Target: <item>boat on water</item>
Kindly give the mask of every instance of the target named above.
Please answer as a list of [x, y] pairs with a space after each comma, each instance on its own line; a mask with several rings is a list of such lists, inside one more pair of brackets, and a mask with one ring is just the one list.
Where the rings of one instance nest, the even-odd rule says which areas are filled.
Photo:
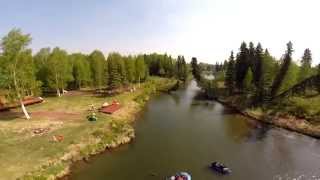
[[186, 172], [179, 172], [181, 173], [176, 173], [178, 174], [174, 175], [167, 179], [168, 180], [191, 180], [191, 175]]
[[229, 174], [231, 173], [231, 169], [227, 167], [223, 164], [218, 162], [215, 162], [211, 163], [211, 164], [210, 168], [215, 171], [219, 173], [224, 175]]

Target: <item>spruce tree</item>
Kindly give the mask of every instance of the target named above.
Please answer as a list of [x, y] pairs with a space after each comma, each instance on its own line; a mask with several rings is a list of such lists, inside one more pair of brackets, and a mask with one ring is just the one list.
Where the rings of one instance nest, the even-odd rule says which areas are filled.
[[198, 81], [201, 79], [201, 75], [200, 68], [198, 64], [197, 59], [196, 57], [192, 57], [191, 64], [192, 69], [192, 73], [195, 79]]
[[270, 54], [268, 50], [269, 49], [266, 49], [263, 55], [261, 68], [261, 83], [262, 95], [261, 100], [264, 102], [270, 102], [271, 98], [270, 93], [273, 80], [275, 76], [276, 73], [277, 75], [277, 67], [278, 65], [276, 61]]
[[312, 75], [312, 67], [311, 69], [312, 61], [312, 55], [310, 49], [305, 49], [301, 62], [301, 66], [299, 76], [299, 80], [300, 82], [306, 79]]
[[243, 81], [243, 86], [246, 91], [250, 91], [252, 89], [253, 85], [253, 73], [250, 67], [249, 67], [245, 75], [245, 77]]
[[233, 51], [232, 51], [230, 56], [229, 58], [229, 62], [227, 63], [225, 79], [225, 85], [228, 90], [229, 94], [233, 94], [232, 93], [234, 89], [235, 81], [234, 82], [235, 74], [235, 65]]
[[122, 78], [120, 70], [120, 65], [121, 55], [117, 53], [110, 53], [107, 59], [108, 78], [108, 82], [109, 88], [114, 89], [121, 87], [122, 83]]
[[236, 82], [236, 87], [240, 90], [244, 89], [243, 88], [243, 81], [245, 77], [245, 76], [250, 64], [249, 65], [248, 58], [248, 50], [247, 46], [245, 42], [244, 41], [241, 45], [239, 54], [237, 56], [235, 68], [236, 78], [235, 76]]
[[287, 48], [286, 52], [284, 56], [283, 63], [282, 61], [281, 67], [278, 74], [276, 76], [272, 85], [271, 90], [271, 97], [275, 97], [277, 94], [282, 85], [282, 84], [290, 66], [292, 60], [292, 56], [293, 50], [291, 40], [288, 44], [287, 42]]

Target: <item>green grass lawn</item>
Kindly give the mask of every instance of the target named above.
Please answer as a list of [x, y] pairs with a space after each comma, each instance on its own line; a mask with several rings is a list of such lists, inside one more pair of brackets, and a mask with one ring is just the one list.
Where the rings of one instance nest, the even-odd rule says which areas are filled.
[[[133, 119], [135, 114], [141, 109], [140, 99], [145, 97], [157, 87], [173, 84], [173, 80], [158, 78], [152, 78], [146, 83], [142, 84], [141, 88], [138, 88], [136, 92], [131, 93], [127, 92], [113, 97], [99, 97], [91, 95], [81, 95], [45, 98], [45, 102], [40, 104], [29, 106], [27, 108], [31, 115], [32, 119], [28, 120], [24, 119], [20, 109], [15, 109], [10, 112], [0, 112], [0, 179], [7, 180], [15, 179], [24, 175], [28, 172], [36, 172], [29, 176], [23, 176], [27, 179], [33, 179], [35, 174], [40, 178], [45, 179], [59, 173], [65, 166], [70, 164], [70, 161], [51, 165], [62, 159], [72, 152], [85, 155], [92, 154], [95, 149], [104, 150], [104, 145], [110, 143], [127, 131], [124, 130], [132, 128], [130, 123]], [[100, 107], [105, 102], [110, 102], [115, 99], [120, 102], [122, 107], [119, 111], [112, 115], [97, 113], [98, 121], [94, 122], [87, 121], [86, 117], [89, 113], [89, 107], [92, 103], [96, 107]], [[50, 128], [49, 132], [40, 136], [33, 133], [34, 128]], [[65, 139], [61, 142], [53, 142], [53, 135], [62, 135]]]

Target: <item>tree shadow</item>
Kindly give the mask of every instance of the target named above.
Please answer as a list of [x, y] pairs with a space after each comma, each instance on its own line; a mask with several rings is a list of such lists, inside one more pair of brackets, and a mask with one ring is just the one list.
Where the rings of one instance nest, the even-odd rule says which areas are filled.
[[8, 121], [15, 120], [15, 119], [23, 117], [23, 113], [21, 112], [19, 112], [8, 110], [4, 111], [0, 111], [0, 121]]

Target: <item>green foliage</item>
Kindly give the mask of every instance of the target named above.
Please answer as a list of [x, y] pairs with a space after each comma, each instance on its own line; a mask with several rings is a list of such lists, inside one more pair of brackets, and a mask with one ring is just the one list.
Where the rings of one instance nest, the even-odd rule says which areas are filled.
[[49, 75], [48, 79], [49, 83], [49, 87], [57, 89], [57, 93], [60, 97], [60, 90], [62, 90], [66, 88], [68, 82], [70, 82], [73, 80], [72, 71], [72, 67], [70, 62], [68, 58], [68, 55], [66, 51], [57, 47], [55, 48], [54, 48], [48, 59]]
[[138, 56], [135, 62], [135, 78], [138, 83], [139, 83], [144, 80], [146, 79], [147, 75], [147, 68], [145, 63], [144, 58], [143, 56]]
[[91, 77], [91, 71], [89, 62], [87, 56], [80, 53], [76, 53], [69, 56], [71, 62], [73, 66], [72, 67], [72, 72], [74, 80], [75, 87], [80, 89], [83, 86], [89, 85], [92, 82]]
[[252, 89], [253, 85], [253, 74], [251, 68], [248, 68], [247, 72], [246, 73], [245, 77], [243, 81], [243, 86], [246, 91], [250, 91]]
[[126, 76], [127, 76], [126, 78], [128, 82], [133, 83], [137, 80], [135, 78], [136, 72], [136, 68], [135, 66], [136, 62], [135, 58], [131, 57], [133, 56], [128, 56], [130, 57], [125, 58], [125, 62]]
[[42, 48], [38, 53], [37, 52], [33, 58], [33, 60], [35, 65], [36, 73], [36, 79], [42, 82], [42, 87], [49, 87], [49, 83], [48, 79], [49, 75], [49, 71], [50, 67], [48, 67], [48, 61], [50, 54], [50, 48]]
[[106, 83], [107, 77], [107, 69], [106, 60], [102, 52], [98, 50], [94, 50], [88, 57], [91, 69], [92, 80], [93, 86], [98, 88], [101, 89], [103, 85], [107, 84]]
[[293, 62], [292, 61], [290, 65], [284, 78], [278, 93], [281, 93], [289, 89], [293, 86], [298, 83], [299, 72], [300, 70], [299, 66], [295, 63]]
[[263, 55], [261, 66], [261, 75], [260, 86], [261, 90], [258, 99], [259, 102], [264, 101], [262, 102], [267, 102], [271, 100], [271, 95], [270, 95], [272, 83], [275, 77], [275, 76], [278, 72], [279, 67], [278, 63], [269, 53], [267, 49]]
[[108, 78], [108, 83], [109, 87], [113, 89], [115, 88], [119, 88], [122, 84], [123, 77], [122, 76], [123, 70], [120, 68], [122, 68], [121, 63], [121, 55], [117, 53], [110, 53], [107, 59]]
[[301, 62], [301, 69], [299, 75], [299, 79], [298, 79], [300, 82], [306, 79], [312, 75], [312, 67], [311, 69], [312, 61], [312, 55], [310, 49], [306, 49], [304, 52]]
[[255, 87], [259, 90], [257, 91], [262, 91], [263, 87], [262, 88], [263, 81], [262, 77], [263, 65], [262, 63], [263, 59], [263, 51], [262, 47], [260, 43], [259, 42], [255, 50], [254, 48], [254, 53], [252, 65], [251, 65], [253, 73], [253, 80]]
[[282, 65], [281, 63], [281, 67], [279, 71], [279, 72], [275, 78], [273, 84], [271, 88], [271, 96], [273, 97], [278, 94], [284, 80], [286, 76], [290, 66], [292, 59], [292, 53], [293, 51], [292, 44], [290, 41], [287, 45], [287, 49], [285, 54], [284, 57]]
[[163, 54], [152, 53], [154, 54], [146, 55], [148, 54], [143, 55], [143, 58], [145, 62], [147, 65], [147, 70], [146, 68], [147, 74], [148, 75], [149, 74], [154, 76], [169, 77], [173, 77], [175, 74], [175, 61], [172, 57], [167, 55], [168, 54], [161, 55]]
[[200, 81], [201, 77], [201, 71], [198, 65], [197, 58], [195, 57], [193, 57], [191, 61], [192, 73], [194, 77], [197, 81]]
[[25, 96], [34, 94], [38, 92], [40, 84], [40, 82], [35, 79], [35, 67], [33, 63], [31, 50], [27, 48], [31, 41], [31, 37], [27, 34], [23, 34], [20, 29], [13, 29], [2, 39], [1, 46], [2, 51], [1, 64], [2, 69], [1, 70], [2, 77], [0, 79], [2, 85], [1, 86], [7, 90], [8, 90], [10, 99], [15, 100], [21, 100]]
[[243, 82], [247, 71], [249, 67], [248, 50], [247, 46], [245, 42], [244, 41], [241, 45], [239, 54], [237, 55], [235, 68], [236, 74], [236, 78], [235, 76], [236, 82], [236, 87], [241, 90], [243, 89]]
[[186, 81], [188, 76], [188, 68], [184, 58], [184, 56], [178, 56], [178, 58], [176, 64], [176, 71], [178, 79], [182, 81]]
[[227, 68], [225, 78], [225, 85], [231, 95], [232, 91], [233, 92], [235, 85], [235, 65], [233, 51], [232, 51], [230, 56], [229, 58], [229, 62], [227, 62]]
[[201, 80], [199, 82], [200, 87], [204, 90], [205, 94], [207, 97], [207, 98], [211, 99], [216, 98], [218, 94], [217, 95], [218, 84], [217, 86], [217, 81], [215, 80], [210, 80], [203, 78], [201, 78]]

